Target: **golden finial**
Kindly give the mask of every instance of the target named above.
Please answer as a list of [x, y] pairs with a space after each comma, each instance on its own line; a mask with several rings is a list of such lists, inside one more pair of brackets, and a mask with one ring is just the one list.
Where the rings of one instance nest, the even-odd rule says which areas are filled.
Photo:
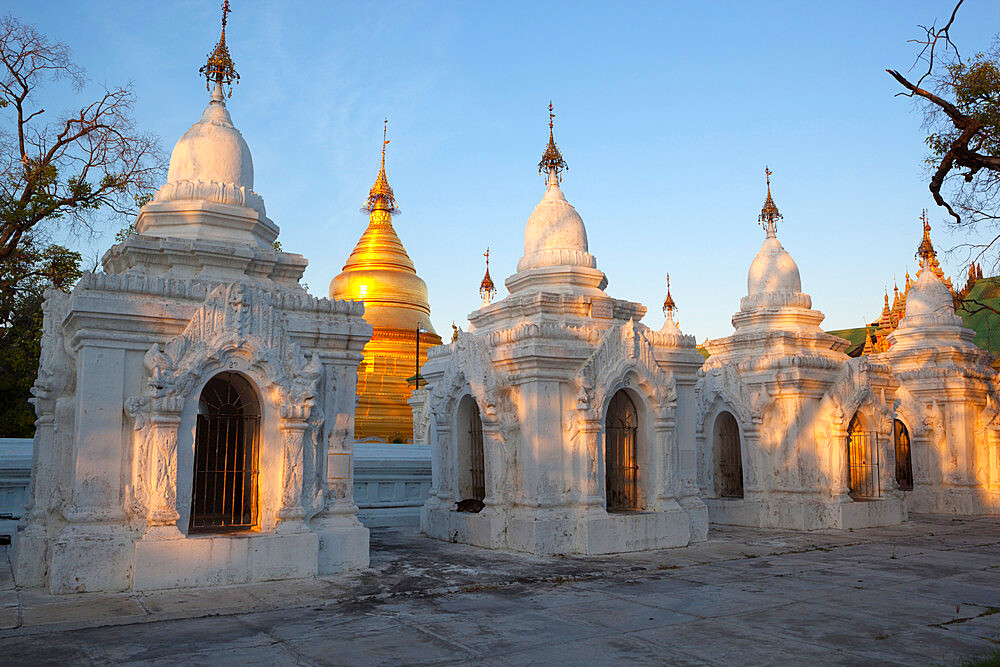
[[927, 215], [927, 210], [923, 208], [920, 220], [923, 222], [923, 236], [917, 250], [916, 255], [920, 260], [921, 269], [927, 260], [936, 258], [936, 253], [933, 247], [930, 237], [930, 229], [931, 229]]
[[666, 275], [666, 284], [667, 286], [666, 297], [663, 303], [663, 312], [665, 316], [672, 319], [674, 313], [677, 309], [676, 304], [672, 297], [670, 287], [670, 281], [669, 272]]
[[483, 305], [489, 305], [496, 294], [496, 289], [489, 272], [489, 247], [484, 254], [486, 260], [486, 272], [480, 286], [480, 295], [483, 300]]
[[390, 214], [399, 214], [393, 192], [387, 180], [385, 168], [385, 157], [386, 145], [391, 142], [387, 138], [387, 119], [384, 120], [384, 127], [380, 170], [375, 182], [371, 188], [365, 205], [361, 210], [372, 212], [377, 210], [384, 211]]
[[453, 343], [457, 342], [459, 334], [459, 330], [454, 321], [453, 321], [451, 325], [453, 330], [451, 341]]
[[208, 89], [213, 81], [225, 91], [225, 87], [229, 86], [228, 97], [232, 96], [232, 82], [239, 83], [240, 76], [236, 71], [234, 63], [230, 55], [226, 42], [227, 14], [231, 12], [228, 0], [224, 0], [222, 7], [222, 28], [220, 38], [213, 51], [209, 54], [206, 65], [200, 68], [199, 72], [206, 77], [206, 89]]
[[549, 118], [550, 138], [546, 149], [539, 164], [539, 173], [547, 172], [549, 175], [549, 181], [551, 185], [553, 179], [558, 183], [560, 170], [568, 169], [568, 166], [560, 152], [554, 140], [554, 116], [552, 103], [550, 100], [549, 107]]
[[783, 218], [773, 200], [770, 188], [770, 177], [773, 173], [766, 165], [765, 170], [767, 189], [767, 195], [758, 220], [759, 224], [765, 229], [767, 238], [776, 238], [776, 223]]

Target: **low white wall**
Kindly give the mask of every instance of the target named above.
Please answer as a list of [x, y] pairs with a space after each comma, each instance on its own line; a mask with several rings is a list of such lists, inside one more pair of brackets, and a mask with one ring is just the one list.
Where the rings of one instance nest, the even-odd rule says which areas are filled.
[[27, 496], [27, 489], [30, 479], [32, 456], [32, 438], [0, 438], [0, 535], [14, 535], [17, 521], [22, 516]]
[[[402, 526], [419, 527], [419, 510], [427, 499], [431, 484], [431, 458], [429, 445], [395, 444], [363, 442], [355, 444], [354, 461], [354, 497], [359, 509], [359, 518], [367, 527]], [[30, 477], [32, 454], [32, 439], [0, 438], [0, 535], [13, 535], [17, 520], [22, 517]]]
[[354, 499], [359, 508], [358, 519], [368, 527], [403, 526], [419, 527], [419, 510], [428, 498], [431, 485], [431, 454], [429, 445], [413, 444], [393, 444], [369, 442], [358, 442], [354, 448]]

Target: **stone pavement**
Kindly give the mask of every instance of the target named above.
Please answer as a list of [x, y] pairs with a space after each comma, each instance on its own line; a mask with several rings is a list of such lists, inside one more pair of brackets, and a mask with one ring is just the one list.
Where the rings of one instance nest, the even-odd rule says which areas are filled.
[[6, 663], [116, 663], [257, 664], [580, 663], [761, 664], [814, 662], [818, 664], [952, 664], [1000, 650], [1000, 518], [914, 517], [904, 526], [841, 532], [801, 533], [713, 526], [707, 543], [685, 548], [610, 557], [542, 557], [496, 552], [430, 540], [409, 531], [380, 529], [372, 531], [372, 569], [356, 575], [215, 589], [110, 595], [53, 596], [12, 586], [7, 552], [0, 576], [0, 653]]

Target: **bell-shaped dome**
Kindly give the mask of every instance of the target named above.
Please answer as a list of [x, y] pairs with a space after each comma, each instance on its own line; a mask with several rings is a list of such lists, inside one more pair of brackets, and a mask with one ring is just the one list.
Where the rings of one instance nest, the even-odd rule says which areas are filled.
[[216, 87], [209, 104], [199, 121], [192, 125], [176, 143], [171, 156], [167, 182], [186, 180], [213, 181], [252, 189], [254, 184], [254, 170], [250, 150], [242, 135], [235, 127], [225, 104], [221, 87]]
[[923, 270], [907, 295], [906, 302], [906, 318], [932, 315], [937, 316], [954, 314], [954, 304], [951, 293], [945, 284], [930, 270]]
[[593, 256], [589, 254], [586, 230], [581, 216], [571, 204], [567, 201], [560, 188], [557, 174], [553, 170], [549, 175], [547, 190], [541, 201], [535, 208], [527, 222], [524, 237], [524, 254], [518, 264], [518, 271], [540, 267], [564, 265], [584, 266], [592, 268], [597, 266]]
[[751, 264], [748, 274], [748, 295], [752, 296], [763, 293], [782, 292], [801, 293], [801, 280], [797, 265], [791, 256], [783, 247], [776, 237], [768, 236]]
[[222, 85], [217, 82], [213, 90], [210, 102], [199, 121], [192, 125], [177, 142], [171, 155], [167, 181], [156, 194], [155, 200], [161, 202], [180, 200], [202, 200], [247, 207], [266, 215], [263, 199], [253, 190], [254, 174], [251, 152], [244, 138], [234, 125], [227, 109]]

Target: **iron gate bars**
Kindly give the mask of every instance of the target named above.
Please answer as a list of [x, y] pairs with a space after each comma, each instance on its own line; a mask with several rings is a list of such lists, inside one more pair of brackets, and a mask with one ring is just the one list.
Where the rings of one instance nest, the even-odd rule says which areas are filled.
[[910, 439], [908, 431], [903, 423], [899, 420], [894, 420], [893, 424], [894, 428], [894, 436], [895, 472], [896, 478], [898, 485], [901, 490], [913, 490], [913, 479], [911, 453]]
[[190, 532], [215, 532], [247, 530], [255, 526], [257, 522], [258, 449], [259, 417], [232, 415], [197, 415], [195, 470], [190, 528]]
[[636, 451], [637, 429], [637, 413], [631, 400], [624, 392], [620, 391], [613, 397], [609, 406], [606, 420], [605, 437], [606, 505], [608, 511], [624, 511], [638, 509], [638, 490], [637, 486], [638, 470]]
[[721, 421], [718, 436], [719, 475], [718, 492], [720, 497], [739, 498], [744, 498], [743, 477], [739, 430], [734, 417], [728, 413], [723, 413], [720, 417]]
[[877, 443], [877, 433], [869, 432], [851, 429], [848, 439], [849, 496], [856, 500], [877, 498], [881, 495], [879, 473], [879, 453]]
[[478, 409], [474, 409], [470, 421], [469, 431], [470, 439], [470, 468], [472, 485], [473, 499], [480, 501], [485, 500], [485, 475], [483, 429], [481, 418]]

